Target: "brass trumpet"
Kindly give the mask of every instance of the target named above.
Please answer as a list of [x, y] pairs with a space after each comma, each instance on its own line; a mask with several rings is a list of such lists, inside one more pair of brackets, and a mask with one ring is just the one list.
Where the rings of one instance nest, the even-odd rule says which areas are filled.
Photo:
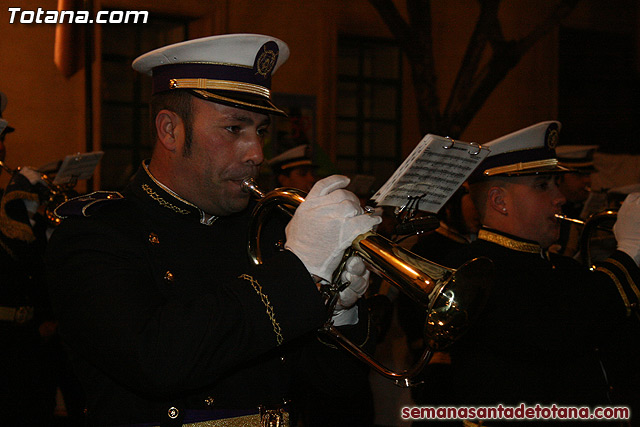
[[[47, 200], [44, 201], [44, 216], [48, 225], [52, 227], [55, 227], [60, 224], [62, 220], [54, 212], [57, 207], [74, 196], [69, 194], [72, 192], [73, 184], [62, 186], [53, 183], [53, 180], [47, 175], [36, 170], [40, 175], [43, 185], [46, 189], [47, 193], [46, 194]], [[11, 169], [2, 161], [0, 161], [0, 167], [12, 175], [19, 173], [21, 168]]]
[[[336, 329], [331, 322], [331, 315], [320, 331], [332, 338], [335, 342], [385, 377], [394, 380], [397, 385], [407, 387], [413, 385], [412, 378], [419, 374], [430, 359], [433, 352], [443, 350], [463, 335], [482, 309], [493, 278], [493, 263], [487, 258], [477, 258], [467, 262], [457, 269], [451, 269], [425, 259], [372, 231], [359, 235], [346, 252], [340, 267], [334, 272], [329, 301], [337, 299], [337, 294], [342, 288], [338, 281], [341, 273], [342, 265], [349, 256], [356, 254], [364, 260], [370, 270], [384, 278], [405, 293], [425, 310], [427, 315], [424, 327], [425, 348], [421, 358], [414, 366], [401, 372], [394, 372], [375, 360]], [[261, 264], [260, 238], [262, 224], [271, 211], [276, 207], [291, 214], [305, 200], [306, 193], [292, 188], [281, 188], [265, 194], [260, 190], [252, 179], [246, 179], [243, 183], [243, 189], [260, 199], [254, 209], [249, 228], [248, 254], [256, 265]]]
[[592, 270], [595, 269], [592, 254], [592, 248], [591, 244], [593, 235], [598, 230], [614, 233], [612, 227], [604, 226], [603, 223], [617, 220], [617, 210], [609, 209], [591, 215], [585, 220], [571, 218], [561, 214], [555, 214], [555, 217], [561, 220], [580, 225], [583, 227], [579, 239], [579, 249], [580, 259], [582, 263]]

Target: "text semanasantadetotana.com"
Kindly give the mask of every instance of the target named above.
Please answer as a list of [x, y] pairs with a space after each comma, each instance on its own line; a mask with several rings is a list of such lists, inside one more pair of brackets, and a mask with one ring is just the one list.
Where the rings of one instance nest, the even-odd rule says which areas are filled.
[[596, 407], [592, 409], [588, 407], [581, 407], [561, 406], [554, 404], [547, 406], [540, 405], [528, 406], [523, 403], [517, 406], [505, 406], [501, 404], [494, 406], [467, 407], [463, 406], [454, 407], [450, 406], [432, 407], [402, 407], [401, 412], [401, 418], [407, 420], [427, 419], [440, 420], [446, 419], [465, 420], [472, 420], [476, 419], [489, 420], [567, 420], [599, 419], [606, 420], [625, 420], [630, 418], [630, 411], [628, 407]]

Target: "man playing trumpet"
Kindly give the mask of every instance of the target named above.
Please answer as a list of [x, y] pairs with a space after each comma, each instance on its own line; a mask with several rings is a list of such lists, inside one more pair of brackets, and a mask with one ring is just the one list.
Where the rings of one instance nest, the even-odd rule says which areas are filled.
[[[336, 175], [316, 183], [289, 223], [283, 237], [285, 244], [260, 266], [250, 264], [246, 249], [250, 199], [240, 186], [246, 177], [255, 177], [264, 159], [261, 147], [268, 132], [271, 114], [285, 115], [270, 99], [271, 76], [289, 56], [288, 46], [277, 38], [243, 34], [210, 37], [167, 46], [141, 56], [132, 65], [137, 71], [153, 75], [153, 97], [151, 105], [155, 144], [151, 160], [146, 160], [123, 193], [99, 192], [67, 203], [57, 210], [65, 219], [52, 236], [47, 259], [53, 303], [60, 319], [60, 331], [70, 348], [87, 393], [89, 422], [97, 425], [144, 423], [171, 425], [206, 422], [210, 425], [263, 425], [287, 425], [289, 404], [299, 409], [311, 404], [314, 412], [304, 425], [368, 425], [367, 370], [347, 354], [319, 341], [313, 333], [326, 321], [327, 312], [317, 283], [329, 280], [352, 239], [381, 222], [379, 217], [364, 214], [355, 195], [344, 190], [349, 179]], [[358, 310], [357, 299], [366, 290], [368, 275], [361, 260], [353, 258], [344, 274], [351, 285], [342, 292], [333, 315], [334, 325], [343, 327], [361, 346], [370, 341], [366, 310]], [[282, 232], [271, 225], [264, 233], [279, 236]]]

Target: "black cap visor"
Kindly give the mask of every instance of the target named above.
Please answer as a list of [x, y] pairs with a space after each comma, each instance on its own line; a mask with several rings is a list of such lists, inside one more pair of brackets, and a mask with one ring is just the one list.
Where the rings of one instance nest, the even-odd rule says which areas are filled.
[[268, 98], [256, 95], [232, 91], [211, 90], [193, 89], [187, 89], [196, 96], [202, 99], [238, 108], [268, 115], [270, 114], [287, 117], [287, 114], [282, 110], [276, 107]]

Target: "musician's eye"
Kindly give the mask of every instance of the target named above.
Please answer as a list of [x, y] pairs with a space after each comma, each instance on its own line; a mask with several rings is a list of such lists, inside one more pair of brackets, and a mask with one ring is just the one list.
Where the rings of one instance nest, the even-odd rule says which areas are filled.
[[546, 191], [550, 189], [551, 187], [556, 185], [555, 177], [542, 177], [538, 179], [537, 178], [534, 184], [534, 188], [541, 191]]
[[268, 126], [266, 127], [260, 128], [257, 130], [257, 134], [261, 137], [264, 138], [269, 135], [269, 128]]

